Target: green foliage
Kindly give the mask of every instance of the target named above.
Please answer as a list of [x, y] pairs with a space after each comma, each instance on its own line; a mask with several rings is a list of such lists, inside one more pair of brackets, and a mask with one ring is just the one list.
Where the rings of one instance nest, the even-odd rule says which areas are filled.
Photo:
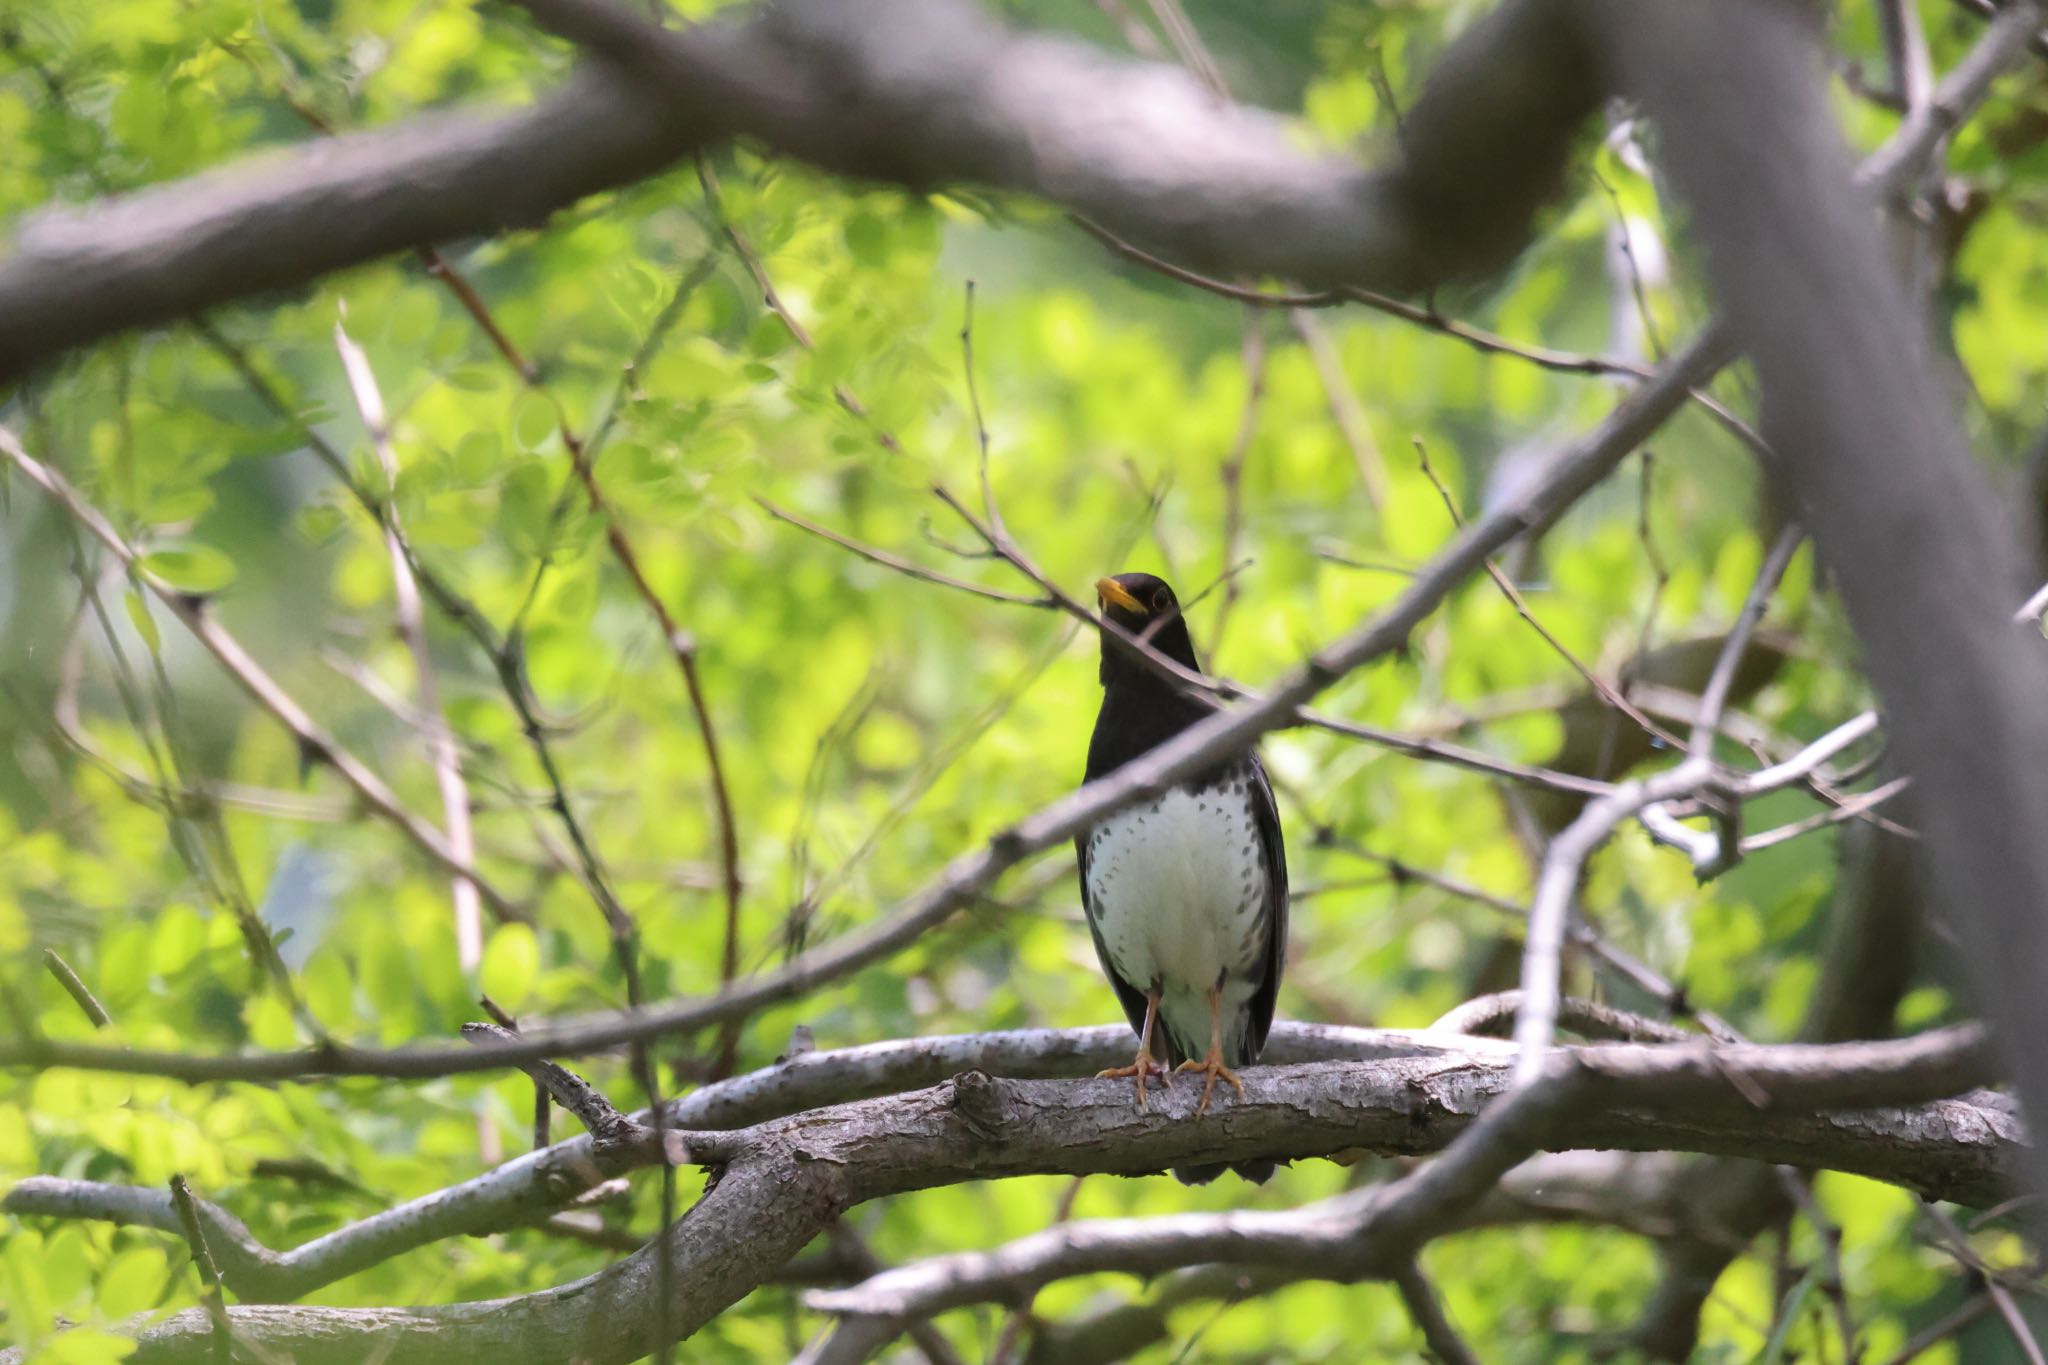
[[[367, 488], [385, 488], [331, 340], [343, 310], [393, 413], [397, 515], [419, 559], [518, 645], [563, 783], [637, 926], [650, 996], [715, 991], [723, 948], [714, 795], [676, 663], [582, 495], [562, 432], [580, 438], [653, 591], [694, 639], [740, 830], [743, 972], [877, 921], [959, 853], [1075, 785], [1097, 693], [1093, 643], [1062, 618], [913, 581], [770, 517], [760, 499], [961, 579], [1028, 593], [928, 491], [937, 482], [978, 506], [977, 444], [958, 341], [968, 280], [992, 485], [1010, 530], [1069, 592], [1123, 567], [1161, 570], [1190, 594], [1251, 561], [1193, 614], [1205, 664], [1255, 686], [1392, 599], [1453, 528], [1416, 445], [1467, 510], [1613, 405], [1616, 383], [1556, 373], [1360, 308], [1318, 315], [1367, 418], [1362, 452], [1348, 448], [1313, 359], [1286, 322], [1127, 267], [1031, 207], [867, 189], [740, 151], [717, 161], [723, 211], [813, 345], [773, 311], [687, 166], [575, 207], [542, 229], [445, 249], [540, 376], [525, 385], [453, 295], [408, 256], [340, 273], [294, 295], [190, 325], [108, 344], [38, 379], [11, 418], [176, 588], [198, 594], [292, 695], [437, 827], [444, 824], [383, 534], [307, 448], [317, 434]], [[80, 1039], [92, 1030], [34, 958], [58, 948], [137, 1047], [207, 1051], [452, 1038], [482, 991], [528, 1018], [621, 1005], [626, 987], [520, 721], [475, 641], [428, 605], [430, 656], [475, 807], [481, 869], [532, 921], [487, 926], [480, 962], [459, 963], [446, 875], [353, 800], [131, 583], [81, 549], [32, 487], [1, 481], [0, 976], [39, 1032]], [[116, 0], [82, 8], [0, 7], [13, 46], [0, 85], [0, 216], [164, 180], [314, 134], [302, 117], [367, 127], [464, 100], [514, 101], [559, 79], [569, 61], [499, 10], [387, 0]], [[463, 1178], [530, 1139], [528, 1083], [489, 1074], [430, 1083], [203, 1087], [65, 1072], [0, 1078], [0, 1186], [33, 1171], [160, 1186], [176, 1171], [279, 1247]], [[1299, 889], [1285, 1016], [1420, 1026], [1480, 988], [1512, 921], [1346, 851], [1355, 844], [1521, 902], [1533, 870], [1509, 803], [1485, 776], [1298, 729], [1269, 738]], [[1517, 566], [1544, 627], [1606, 677], [1648, 644], [1724, 631], [1767, 542], [1744, 450], [1692, 409]], [[1114, 1019], [1058, 850], [889, 963], [746, 1022], [740, 1065], [769, 1063], [801, 1023], [823, 1048], [913, 1034]], [[1616, 939], [1759, 1039], [1791, 1037], [1809, 997], [1834, 868], [1831, 834], [1789, 842], [1703, 888], [1675, 854], [1625, 836], [1595, 863], [1586, 904]], [[1334, 714], [1542, 763], [1555, 753], [1578, 676], [1480, 577], [1415, 634], [1410, 651], [1345, 680], [1324, 702]], [[1623, 1231], [1548, 1226], [1463, 1234], [1428, 1253], [1451, 1314], [1491, 1360], [1587, 1359], [1592, 1335], [1626, 1326], [1658, 1274], [1651, 1243]], [[53, 1363], [119, 1360], [135, 1315], [198, 1302], [183, 1241], [148, 1229], [14, 1219], [0, 1225], [5, 1331]], [[1605, 260], [1618, 212], [1666, 242], [1673, 229], [1640, 162], [1603, 148], [1510, 278], [1442, 305], [1471, 323], [1544, 345], [1620, 354], [1644, 332], [1634, 289]], [[1467, 6], [1288, 7], [1269, 29], [1195, 9], [1254, 92], [1292, 103], [1319, 136], [1388, 138], [1370, 64], [1410, 94]], [[2022, 197], [1987, 210], [1962, 245], [1950, 287], [1955, 338], [1995, 435], [2030, 423], [2048, 386], [2048, 256]], [[1361, 1359], [1414, 1355], [1418, 1338], [1390, 1288], [1305, 1285], [1234, 1307], [1182, 1306], [1156, 1359]], [[1937, 1313], [1949, 1266], [1911, 1240], [1911, 1204], [1894, 1190], [1829, 1175], [1818, 1198], [1842, 1232], [1847, 1295], [1876, 1359]], [[330, 1304], [428, 1303], [527, 1292], [591, 1272], [610, 1254], [530, 1230], [433, 1245], [318, 1292]], [[1066, 1182], [1038, 1178], [930, 1191], [851, 1215], [886, 1261], [992, 1244], [1044, 1226]], [[1833, 605], [1802, 558], [1773, 619], [1810, 643], [1745, 709], [1775, 735], [1810, 735], [1868, 701]], [[1728, 1272], [1708, 1308], [1701, 1359], [1808, 1358], [1829, 1328], [1817, 1290], [1788, 1298], [1762, 1246]], [[1292, 1205], [1342, 1189], [1360, 1173], [1308, 1162], [1263, 1188], [1087, 1179], [1076, 1217]], [[692, 1360], [781, 1359], [817, 1325], [771, 1286], [702, 1333]], [[1706, 317], [1691, 260], [1642, 282], [1650, 333], [1673, 345]], [[1253, 384], [1240, 357], [1248, 326], [1264, 340], [1264, 376], [1242, 462], [1241, 542], [1227, 544], [1224, 479]], [[2037, 197], [2041, 156], [2009, 160], [1968, 131], [1956, 157]], [[289, 993], [251, 959], [236, 907], [258, 906], [290, 969]], [[1070, 1318], [1130, 1283], [1106, 1276], [1049, 1287], [1036, 1311]], [[967, 1312], [943, 1324], [964, 1351], [986, 1348], [1002, 1319]], [[1927, 4], [1939, 67], [1972, 29]], [[644, 1176], [614, 1222], [647, 1228], [658, 1188]], [[1113, 41], [1089, 5], [1032, 14]], [[1843, 97], [1851, 128], [1871, 144], [1890, 118]], [[706, 1037], [664, 1051], [689, 1076], [716, 1050]], [[296, 1184], [258, 1164], [290, 1160], [340, 1177]], [[623, 1100], [625, 1067], [599, 1060], [591, 1077]], [[1380, 509], [1361, 494], [1360, 460], [1386, 481]], [[59, 698], [77, 701], [76, 737], [51, 720]], [[1948, 1006], [1930, 991], [1909, 1012], [1923, 1024]], [[1815, 809], [1787, 797], [1772, 823]]]

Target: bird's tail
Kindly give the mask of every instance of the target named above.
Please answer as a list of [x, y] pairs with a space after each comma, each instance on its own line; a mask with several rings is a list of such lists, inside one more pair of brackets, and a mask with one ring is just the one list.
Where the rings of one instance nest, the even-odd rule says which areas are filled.
[[1264, 1184], [1276, 1170], [1275, 1162], [1269, 1159], [1254, 1159], [1233, 1163], [1213, 1163], [1173, 1168], [1171, 1174], [1184, 1185], [1197, 1186], [1212, 1182], [1227, 1170], [1233, 1171], [1241, 1178], [1256, 1185]]
[[[1276, 1163], [1269, 1159], [1251, 1159], [1233, 1163], [1208, 1163], [1172, 1168], [1171, 1173], [1180, 1183], [1190, 1186], [1206, 1185], [1219, 1177], [1227, 1170], [1235, 1172], [1239, 1177], [1255, 1185], [1263, 1185], [1275, 1171]], [[1188, 1041], [1179, 1037], [1169, 1027], [1163, 1031], [1169, 1067], [1176, 1067], [1183, 1061], [1201, 1054], [1203, 1047], [1189, 1045]], [[1249, 1065], [1257, 1061], [1257, 1051], [1241, 1033], [1225, 1049], [1231, 1065]]]

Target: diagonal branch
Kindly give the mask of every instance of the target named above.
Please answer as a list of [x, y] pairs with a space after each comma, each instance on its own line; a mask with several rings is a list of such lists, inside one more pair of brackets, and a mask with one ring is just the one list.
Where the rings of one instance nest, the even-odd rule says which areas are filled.
[[[1691, 211], [1716, 291], [1760, 378], [1765, 434], [1857, 632], [1902, 771], [1913, 776], [1935, 895], [1955, 912], [1976, 990], [2009, 1046], [2014, 1077], [2031, 1113], [2048, 1113], [2048, 1058], [2017, 1044], [2048, 1031], [2048, 1004], [2030, 971], [2048, 952], [2039, 906], [2048, 900], [2048, 848], [2036, 835], [2048, 818], [2048, 718], [2038, 706], [2048, 675], [2038, 643], [2009, 628], [2010, 604], [2025, 596], [2029, 554], [2011, 517], [1974, 460], [1929, 356], [1926, 337], [1881, 241], [1868, 190], [1891, 191], [1919, 152], [1937, 145], [1967, 102], [2021, 56], [2043, 17], [2036, 0], [2014, 0], [1936, 93], [1855, 188], [1820, 76], [1815, 36], [1799, 14], [1764, 3], [1697, 6], [1678, 0], [1630, 0], [1598, 6], [1612, 69], [1658, 124], [1667, 170]], [[2037, 1156], [2036, 1175], [2048, 1179], [2048, 1157]]]
[[426, 116], [387, 131], [349, 134], [77, 210], [48, 211], [25, 222], [0, 267], [0, 379], [71, 347], [284, 287], [397, 250], [534, 224], [585, 195], [642, 179], [696, 150], [742, 135], [837, 172], [922, 186], [963, 180], [1041, 195], [1145, 244], [1208, 267], [1405, 292], [1504, 260], [1525, 241], [1530, 214], [1553, 193], [1574, 131], [1600, 97], [1572, 27], [1551, 4], [1520, 0], [1472, 27], [1411, 111], [1406, 158], [1383, 171], [1301, 149], [1287, 119], [1220, 101], [1174, 68], [1120, 60], [1074, 40], [1010, 31], [962, 0], [892, 0], [851, 9], [812, 0], [666, 34], [617, 5], [581, 0], [538, 0], [528, 8], [545, 23], [643, 78], [625, 86], [611, 72], [587, 72], [525, 111]]
[[[887, 917], [868, 928], [801, 955], [779, 971], [730, 986], [717, 994], [532, 1027], [498, 1056], [505, 1064], [581, 1052], [702, 1028], [808, 992], [894, 953], [989, 889], [1005, 871], [1036, 852], [1059, 846], [1112, 812], [1253, 745], [1262, 734], [1290, 723], [1301, 706], [1351, 672], [1404, 646], [1411, 631], [1500, 547], [1573, 502], [1608, 474], [1727, 358], [1721, 337], [1710, 329], [1664, 366], [1658, 378], [1626, 396], [1602, 425], [1559, 452], [1515, 497], [1503, 500], [1466, 526], [1414, 579], [1395, 602], [1304, 661], [1252, 703], [1209, 717], [1165, 745], [992, 836], [983, 847], [963, 855]], [[304, 1051], [217, 1057], [153, 1053], [38, 1039], [0, 1039], [0, 1065], [67, 1065], [145, 1071], [190, 1080], [233, 1078], [273, 1080], [318, 1075], [436, 1076], [485, 1068], [488, 1063], [457, 1044], [381, 1050], [334, 1045]]]
[[369, 809], [394, 827], [438, 865], [458, 877], [470, 878], [487, 901], [509, 914], [515, 909], [503, 893], [481, 878], [441, 832], [407, 810], [385, 782], [316, 723], [217, 620], [203, 598], [183, 592], [148, 570], [141, 556], [99, 512], [83, 501], [62, 474], [31, 457], [11, 432], [0, 427], [0, 451], [70, 517], [102, 543], [225, 668], [237, 683], [294, 736], [307, 759], [330, 765]]
[[[386, 516], [382, 525], [393, 581], [395, 627], [413, 659], [419, 718], [437, 780], [451, 854], [473, 866], [475, 854], [468, 789], [463, 776], [460, 751], [445, 712], [425, 630], [420, 594], [397, 508], [399, 466], [382, 395], [367, 356], [337, 320], [334, 336], [351, 392], [385, 478]], [[459, 874], [453, 880], [452, 902], [458, 965], [466, 972], [476, 970], [482, 958], [482, 927], [477, 884], [472, 876]]]

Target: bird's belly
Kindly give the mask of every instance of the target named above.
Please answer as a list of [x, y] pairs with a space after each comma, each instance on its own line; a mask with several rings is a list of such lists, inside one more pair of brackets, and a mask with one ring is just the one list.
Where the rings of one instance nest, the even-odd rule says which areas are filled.
[[1161, 1006], [1178, 1022], [1192, 1004], [1203, 1020], [1199, 1033], [1206, 1036], [1207, 992], [1222, 984], [1227, 1007], [1248, 998], [1264, 971], [1266, 867], [1248, 790], [1228, 783], [1195, 792], [1173, 789], [1152, 803], [1131, 808], [1104, 821], [1089, 834], [1089, 904], [1107, 956], [1120, 976], [1142, 992], [1158, 985], [1165, 997]]

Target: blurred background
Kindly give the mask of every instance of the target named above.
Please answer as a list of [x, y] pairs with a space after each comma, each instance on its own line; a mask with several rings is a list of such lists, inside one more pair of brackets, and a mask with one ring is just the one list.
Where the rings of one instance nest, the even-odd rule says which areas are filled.
[[[984, 518], [976, 397], [1000, 523], [1046, 577], [1081, 599], [1099, 574], [1147, 569], [1178, 586], [1205, 666], [1255, 689], [1389, 600], [1455, 527], [1430, 470], [1464, 513], [1488, 507], [1703, 325], [1708, 305], [1625, 109], [1590, 128], [1566, 195], [1511, 273], [1397, 316], [1369, 308], [1251, 308], [1127, 260], [1037, 204], [864, 188], [740, 149], [586, 201], [534, 230], [338, 273], [311, 289], [72, 356], [0, 400], [0, 419], [101, 509], [156, 573], [195, 595], [318, 721], [436, 827], [445, 813], [390, 549], [336, 472], [392, 497], [417, 560], [515, 650], [572, 809], [641, 940], [648, 999], [716, 991], [727, 954], [718, 804], [678, 660], [583, 495], [567, 441], [581, 448], [651, 590], [686, 632], [722, 757], [742, 881], [736, 966], [746, 975], [878, 920], [965, 850], [1077, 785], [1098, 695], [1095, 638], [1062, 613], [915, 578], [803, 525], [1002, 595], [1040, 596], [933, 488]], [[42, 1033], [81, 1037], [90, 1027], [35, 964], [43, 946], [72, 962], [134, 1044], [213, 1052], [341, 1038], [389, 1045], [452, 1038], [482, 992], [527, 1019], [625, 1003], [608, 931], [497, 659], [429, 600], [425, 650], [472, 809], [479, 870], [513, 903], [462, 944], [448, 875], [376, 818], [28, 481], [0, 474], [0, 976]], [[250, 153], [470, 102], [519, 103], [562, 79], [572, 55], [506, 11], [435, 0], [111, 0], [91, 7], [0, 6], [0, 219], [182, 176]], [[1412, 1028], [1512, 979], [1536, 857], [1571, 800], [1350, 737], [1297, 728], [1266, 739], [1297, 892], [1282, 1017]], [[279, 1247], [464, 1177], [530, 1142], [531, 1084], [519, 1075], [258, 1088], [56, 1073], [0, 1078], [0, 1179], [37, 1172], [160, 1185], [177, 1170]], [[1605, 681], [1694, 695], [1782, 520], [1739, 433], [1696, 402], [1559, 525], [1502, 560], [1545, 632]], [[2047, 98], [2028, 70], [1957, 136], [1902, 252], [1981, 450], [2023, 498], [2048, 386]], [[672, 1087], [772, 1062], [804, 1027], [817, 1045], [1119, 1018], [1084, 931], [1071, 858], [1054, 850], [878, 968], [656, 1054]], [[1812, 1001], [1839, 850], [1831, 827], [1760, 852], [1711, 884], [1630, 829], [1596, 860], [1584, 903], [1608, 939], [1759, 1041], [1795, 1037]], [[1475, 577], [1395, 657], [1346, 679], [1320, 705], [1346, 721], [1605, 778], [1653, 755], [1492, 582]], [[1236, 97], [1297, 114], [1304, 139], [1382, 150], [1436, 55], [1484, 5], [1276, 2], [1185, 11]], [[1952, 1257], [1919, 1239], [1909, 1194], [1830, 1173], [1813, 1190], [1823, 1214], [1735, 1261], [1708, 1298], [1697, 1359], [1743, 1360], [1825, 1338], [1819, 1298], [1774, 1334], [1785, 1282], [1833, 1231], [1868, 1359], [1883, 1359], [1962, 1294]], [[1472, 1231], [1426, 1255], [1452, 1317], [1491, 1360], [1577, 1359], [1630, 1322], [1660, 1275], [1655, 1237], [1563, 1223]], [[967, 1184], [857, 1209], [847, 1220], [885, 1262], [989, 1244], [1071, 1217], [1298, 1204], [1392, 1168], [1304, 1162], [1263, 1188], [1094, 1177]], [[19, 1336], [188, 1301], [174, 1238], [98, 1225], [5, 1221], [0, 1290]], [[1401, 1359], [1420, 1347], [1392, 1288], [1304, 1284], [1245, 1302], [1178, 1307], [1143, 1359]], [[1870, 703], [1843, 621], [1802, 550], [1738, 686], [1737, 715], [1759, 753], [1786, 752]], [[316, 1303], [443, 1302], [533, 1291], [596, 1268], [619, 1251], [533, 1230], [434, 1245], [317, 1292]], [[1865, 150], [1899, 119], [1878, 14], [1856, 2], [1833, 15], [1839, 116]], [[789, 1286], [768, 1286], [697, 1335], [689, 1360], [781, 1360], [817, 1328]], [[1146, 5], [1014, 5], [1019, 21], [1173, 61], [1173, 34]], [[393, 484], [370, 439], [334, 336], [342, 323], [389, 408]], [[1968, 7], [1927, 1], [1913, 15], [1939, 72], [1982, 30]], [[1111, 1276], [1050, 1286], [1034, 1312], [1068, 1321], [1137, 1291]], [[986, 1359], [1007, 1318], [991, 1309], [944, 1321], [964, 1359]], [[1902, 1028], [1948, 1017], [1949, 996], [1914, 976], [1895, 1015]], [[1656, 1013], [1670, 1005], [1578, 964], [1573, 989]], [[643, 1175], [604, 1225], [648, 1232], [658, 1183]], [[1758, 829], [1821, 809], [1792, 792], [1750, 809]], [[1938, 1349], [1993, 1360], [2010, 1340], [1989, 1326]], [[1752, 410], [1739, 366], [1712, 393], [1737, 420]], [[252, 961], [250, 920], [275, 936], [284, 973]], [[633, 1092], [616, 1058], [589, 1068], [622, 1102]]]

